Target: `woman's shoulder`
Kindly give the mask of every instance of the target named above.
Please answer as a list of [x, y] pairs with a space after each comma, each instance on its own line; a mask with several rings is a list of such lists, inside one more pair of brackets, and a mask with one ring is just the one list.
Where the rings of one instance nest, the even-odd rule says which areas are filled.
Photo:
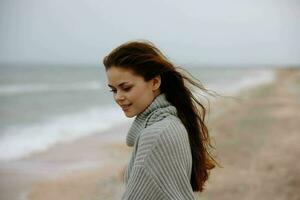
[[175, 149], [179, 150], [175, 152], [184, 153], [189, 151], [189, 143], [188, 134], [184, 126], [179, 118], [175, 116], [169, 116], [160, 121], [159, 121], [144, 129], [141, 133], [138, 143], [137, 159], [137, 163], [142, 163], [150, 157], [153, 153], [163, 155], [161, 154], [165, 153], [170, 156], [174, 153], [173, 150]]
[[186, 130], [182, 122], [178, 117], [173, 115], [169, 115], [163, 119], [152, 124], [144, 129], [141, 134], [144, 136], [148, 135], [157, 136], [163, 134], [168, 134], [169, 132], [178, 133], [186, 132]]
[[171, 145], [175, 145], [178, 143], [188, 142], [188, 134], [183, 124], [180, 119], [176, 116], [171, 115], [145, 128], [141, 133], [139, 141], [139, 146], [146, 146], [149, 148], [153, 147], [152, 148], [156, 145], [162, 144]]

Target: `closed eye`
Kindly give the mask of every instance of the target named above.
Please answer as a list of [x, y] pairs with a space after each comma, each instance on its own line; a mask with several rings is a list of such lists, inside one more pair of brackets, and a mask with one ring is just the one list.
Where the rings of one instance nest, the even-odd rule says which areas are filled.
[[125, 91], [130, 91], [131, 87], [129, 87], [127, 88], [122, 89]]
[[[131, 90], [132, 86], [130, 87], [122, 88], [122, 90], [127, 92]], [[118, 91], [115, 89], [112, 89], [108, 91], [115, 93]]]

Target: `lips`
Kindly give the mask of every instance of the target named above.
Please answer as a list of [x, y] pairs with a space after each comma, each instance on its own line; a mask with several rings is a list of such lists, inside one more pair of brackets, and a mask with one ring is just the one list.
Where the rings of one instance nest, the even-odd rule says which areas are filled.
[[123, 104], [125, 105], [120, 105], [124, 111], [125, 110], [127, 109], [133, 104], [125, 104], [127, 105]]

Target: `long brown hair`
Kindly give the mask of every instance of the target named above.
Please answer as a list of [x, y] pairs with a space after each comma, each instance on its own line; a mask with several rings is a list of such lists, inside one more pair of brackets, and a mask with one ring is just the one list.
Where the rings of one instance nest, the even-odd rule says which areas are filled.
[[211, 143], [207, 126], [205, 124], [206, 109], [193, 94], [191, 89], [188, 85], [198, 88], [206, 93], [210, 94], [208, 90], [204, 88], [200, 81], [195, 81], [191, 78], [178, 71], [179, 67], [175, 67], [162, 53], [154, 44], [148, 41], [143, 40], [139, 41], [130, 41], [119, 46], [102, 60], [106, 70], [113, 66], [133, 70], [138, 75], [142, 76], [146, 82], [160, 74], [161, 79], [161, 84], [160, 89], [162, 93], [165, 93], [167, 100], [176, 107], [178, 115], [187, 130], [192, 154], [192, 173], [190, 182], [194, 191], [202, 191], [205, 183], [209, 176], [209, 172], [217, 163], [208, 150], [213, 147]]

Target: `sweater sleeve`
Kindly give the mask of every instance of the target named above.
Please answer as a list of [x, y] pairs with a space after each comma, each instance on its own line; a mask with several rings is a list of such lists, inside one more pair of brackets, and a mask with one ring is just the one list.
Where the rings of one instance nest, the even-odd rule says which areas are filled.
[[[161, 199], [166, 200], [195, 200], [190, 182], [191, 158], [188, 139], [182, 130], [178, 132], [178, 127], [169, 126], [168, 128], [163, 130], [163, 133], [158, 136], [158, 138], [152, 146], [151, 149], [143, 159], [136, 161], [132, 172], [124, 195], [122, 200], [136, 200], [140, 199], [147, 200], [157, 200]], [[137, 157], [143, 157], [145, 150], [143, 149], [138, 152]]]

